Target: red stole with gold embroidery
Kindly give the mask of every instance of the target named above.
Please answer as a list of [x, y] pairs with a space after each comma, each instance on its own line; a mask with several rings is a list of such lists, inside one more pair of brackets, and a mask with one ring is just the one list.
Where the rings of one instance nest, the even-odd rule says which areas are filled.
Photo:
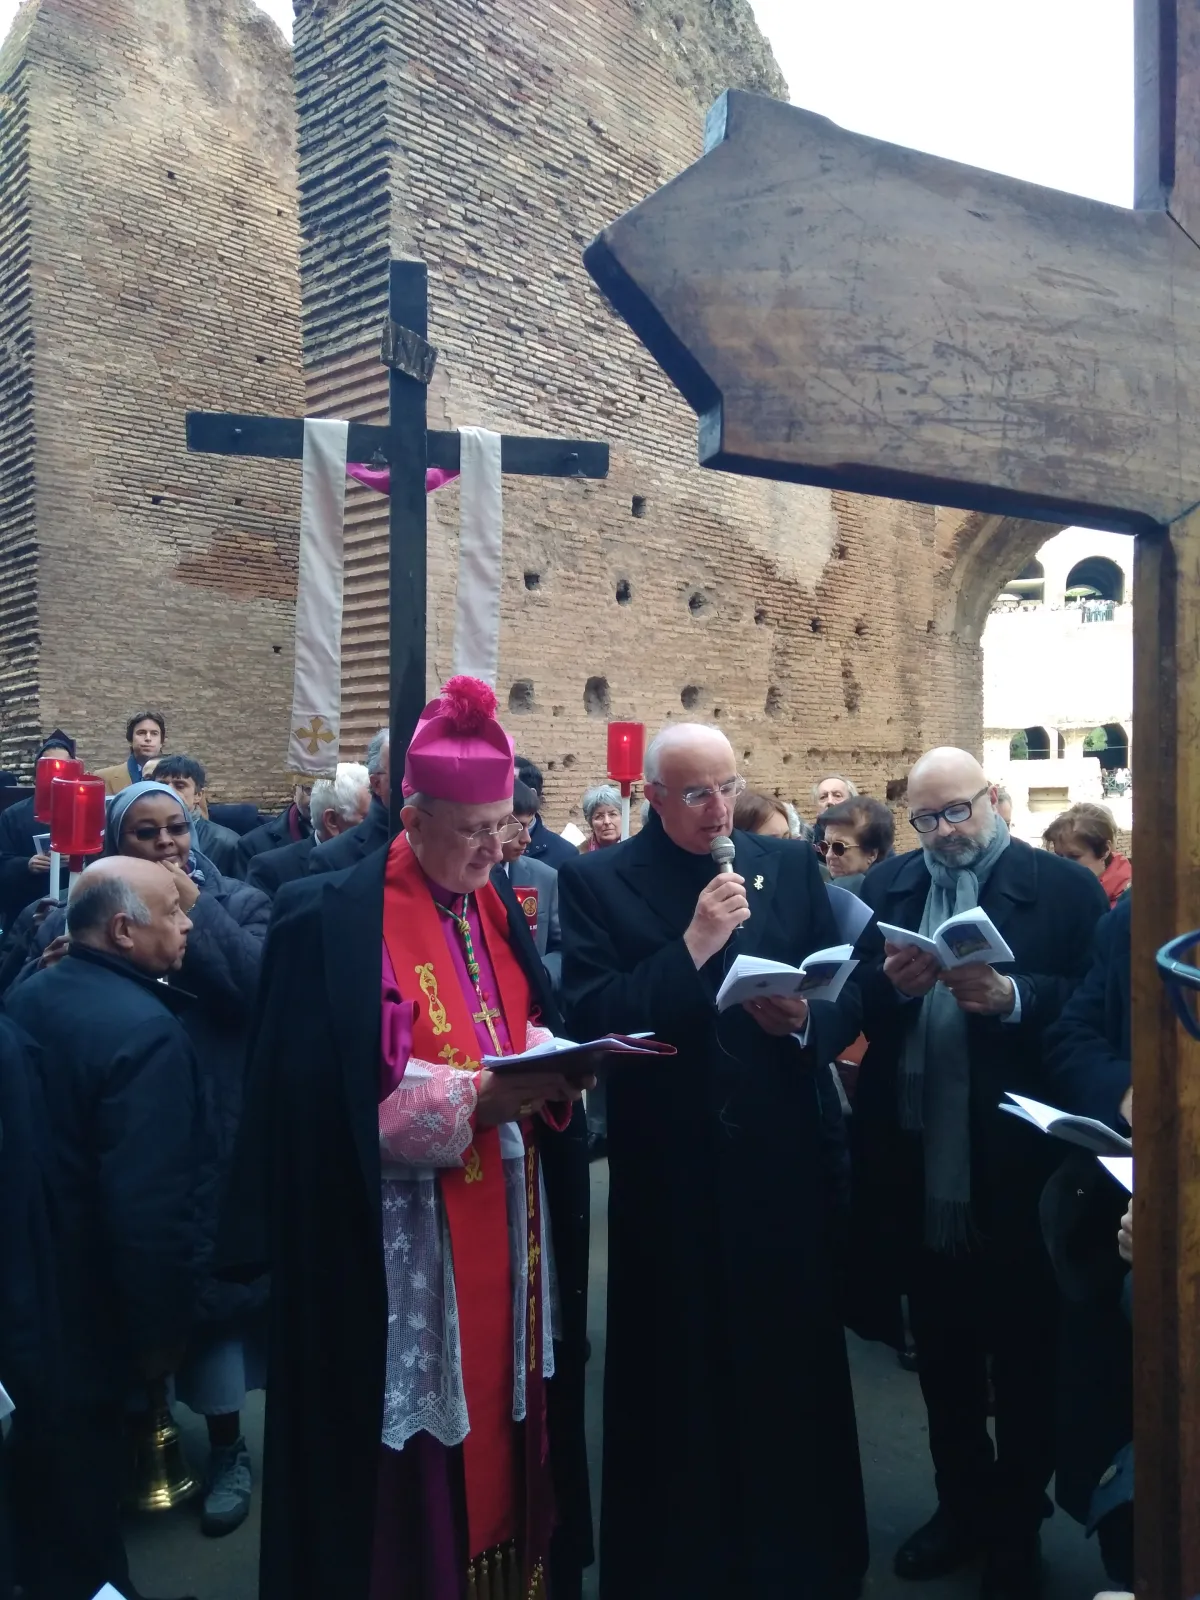
[[[470, 1430], [463, 1446], [470, 1556], [504, 1543], [517, 1535], [516, 1495], [518, 1470], [513, 1426], [513, 1303], [505, 1186], [497, 1128], [479, 1130], [461, 1168], [439, 1171], [439, 1188], [451, 1233], [463, 1376]], [[391, 843], [385, 876], [383, 935], [403, 999], [416, 1002], [412, 1049], [414, 1057], [468, 1071], [479, 1071], [473, 1014], [478, 1003], [464, 992], [446, 947], [443, 925], [428, 884], [404, 834]], [[524, 1049], [531, 1002], [529, 983], [509, 944], [505, 906], [490, 882], [474, 895], [483, 936], [500, 993], [497, 998], [513, 1048]]]

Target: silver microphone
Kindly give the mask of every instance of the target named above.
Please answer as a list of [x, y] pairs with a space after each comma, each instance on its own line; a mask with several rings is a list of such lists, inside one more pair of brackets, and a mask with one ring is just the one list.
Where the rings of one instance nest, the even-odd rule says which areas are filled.
[[732, 840], [726, 836], [715, 836], [710, 843], [710, 854], [718, 869], [718, 875], [732, 873], [734, 869], [735, 847]]

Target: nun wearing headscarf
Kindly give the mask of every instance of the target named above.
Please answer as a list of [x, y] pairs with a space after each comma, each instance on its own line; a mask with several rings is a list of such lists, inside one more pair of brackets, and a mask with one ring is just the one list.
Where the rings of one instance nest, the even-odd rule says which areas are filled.
[[[217, 1203], [240, 1121], [246, 1053], [270, 908], [269, 898], [255, 887], [220, 874], [210, 860], [193, 848], [191, 818], [180, 795], [167, 784], [143, 780], [126, 787], [109, 800], [104, 851], [159, 862], [175, 879], [182, 907], [192, 924], [182, 967], [165, 980], [192, 998], [180, 1008], [180, 1019], [192, 1039], [212, 1098], [217, 1180], [210, 1207], [211, 1229], [207, 1255], [215, 1238]], [[264, 1337], [259, 1327], [266, 1298], [265, 1280], [245, 1286], [207, 1278], [202, 1288], [195, 1332], [175, 1380], [177, 1398], [207, 1419], [211, 1447], [201, 1531], [214, 1536], [233, 1531], [248, 1515], [251, 1497], [250, 1461], [240, 1426], [240, 1412], [248, 1391], [265, 1384]], [[39, 955], [64, 933], [65, 907], [52, 911], [36, 934]]]

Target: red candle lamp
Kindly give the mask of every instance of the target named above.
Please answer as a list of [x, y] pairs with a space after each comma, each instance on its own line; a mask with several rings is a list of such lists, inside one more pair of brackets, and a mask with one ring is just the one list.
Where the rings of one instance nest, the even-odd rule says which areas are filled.
[[607, 769], [610, 780], [620, 785], [622, 796], [628, 799], [633, 784], [641, 779], [645, 741], [645, 726], [636, 722], [610, 722], [607, 731]]
[[46, 755], [37, 762], [35, 773], [34, 815], [37, 822], [44, 824], [51, 824], [51, 787], [54, 779], [78, 779], [84, 776], [83, 762], [75, 759]]
[[50, 823], [52, 851], [69, 858], [71, 873], [82, 871], [85, 857], [97, 855], [103, 850], [106, 813], [106, 793], [104, 781], [101, 777], [81, 775], [55, 778], [51, 786]]

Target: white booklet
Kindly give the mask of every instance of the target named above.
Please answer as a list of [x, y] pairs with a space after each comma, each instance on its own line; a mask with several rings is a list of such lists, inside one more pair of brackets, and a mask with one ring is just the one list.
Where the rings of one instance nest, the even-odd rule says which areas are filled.
[[834, 917], [837, 933], [840, 940], [854, 946], [873, 915], [872, 909], [858, 895], [830, 881], [826, 886], [827, 894]]
[[481, 1064], [483, 1068], [496, 1072], [528, 1071], [538, 1069], [560, 1071], [570, 1075], [575, 1074], [586, 1075], [607, 1058], [616, 1055], [657, 1056], [672, 1056], [676, 1054], [675, 1047], [655, 1038], [649, 1033], [636, 1033], [629, 1035], [609, 1034], [600, 1039], [581, 1044], [571, 1040], [556, 1037], [543, 1041], [523, 1053], [504, 1056], [484, 1055]]
[[809, 1000], [836, 1000], [849, 976], [858, 963], [853, 957], [853, 945], [845, 944], [812, 953], [797, 967], [755, 956], [739, 955], [732, 964], [718, 992], [716, 1004], [719, 1013], [746, 1001], [766, 996], [783, 997], [799, 996]]
[[1043, 1131], [1070, 1143], [1077, 1145], [1099, 1156], [1132, 1156], [1132, 1142], [1111, 1128], [1095, 1119], [1066, 1113], [1025, 1096], [1009, 1093], [1007, 1099], [1011, 1104], [1000, 1103], [1000, 1109], [1029, 1123]]
[[1098, 1157], [1099, 1162], [1131, 1196], [1134, 1191], [1133, 1160], [1132, 1156], [1114, 1156], [1102, 1155]]
[[951, 968], [974, 963], [995, 965], [1014, 961], [1013, 953], [984, 910], [977, 907], [949, 918], [939, 926], [932, 938], [913, 931], [878, 921], [877, 926], [886, 941], [897, 946], [913, 946], [937, 955], [943, 967]]

